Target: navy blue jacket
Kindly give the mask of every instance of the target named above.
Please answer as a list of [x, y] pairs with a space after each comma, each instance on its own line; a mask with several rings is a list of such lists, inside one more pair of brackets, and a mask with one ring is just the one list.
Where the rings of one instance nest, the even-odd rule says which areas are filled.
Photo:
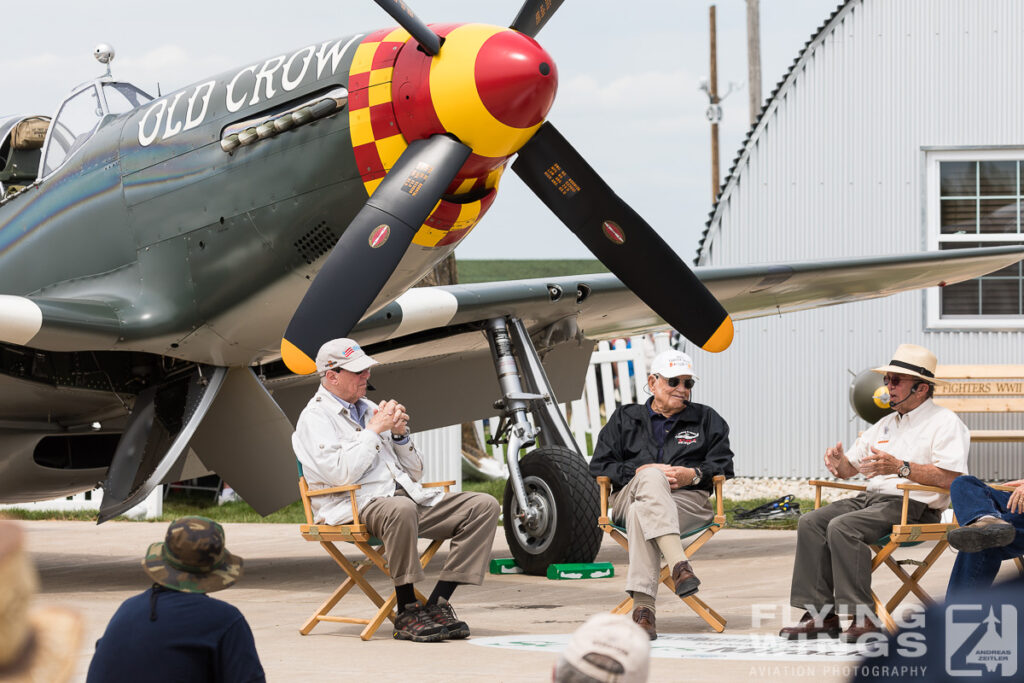
[[652, 430], [650, 400], [644, 404], [629, 404], [621, 406], [615, 411], [600, 433], [590, 465], [590, 471], [593, 476], [609, 476], [615, 490], [624, 487], [634, 476], [637, 468], [645, 464], [659, 462], [674, 466], [694, 467], [701, 469], [702, 479], [698, 485], [681, 487], [685, 489], [713, 491], [712, 476], [721, 474], [731, 478], [733, 474], [733, 456], [728, 439], [729, 427], [723, 418], [709, 406], [691, 402], [677, 415], [660, 448]]
[[146, 681], [151, 683], [174, 682], [190, 683], [217, 682], [263, 683], [265, 679], [250, 627], [239, 610], [232, 605], [205, 595], [166, 590], [155, 592], [152, 588], [123, 602], [115, 613], [99, 641], [88, 671], [87, 683], [127, 682]]

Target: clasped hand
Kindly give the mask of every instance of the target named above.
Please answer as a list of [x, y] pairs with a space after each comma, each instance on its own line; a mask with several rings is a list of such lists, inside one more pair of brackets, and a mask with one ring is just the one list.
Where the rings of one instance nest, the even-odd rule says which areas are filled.
[[395, 436], [400, 437], [405, 435], [408, 431], [408, 424], [409, 416], [405, 411], [405, 406], [394, 400], [380, 401], [375, 413], [370, 419], [366, 427], [380, 434], [388, 430]]
[[637, 468], [637, 471], [647, 468], [655, 468], [661, 470], [669, 481], [670, 489], [677, 489], [691, 484], [695, 474], [695, 469], [682, 466], [672, 466], [660, 463], [649, 463]]

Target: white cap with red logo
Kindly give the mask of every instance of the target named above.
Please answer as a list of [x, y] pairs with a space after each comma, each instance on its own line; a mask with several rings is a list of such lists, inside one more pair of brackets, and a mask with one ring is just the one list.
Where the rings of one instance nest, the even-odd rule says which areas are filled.
[[656, 374], [668, 378], [683, 376], [691, 376], [695, 379], [700, 379], [693, 373], [693, 362], [689, 355], [680, 351], [674, 350], [668, 350], [657, 355], [652, 362], [650, 372], [650, 374]]
[[339, 338], [327, 342], [320, 347], [316, 357], [316, 365], [318, 373], [322, 374], [331, 370], [342, 369], [357, 373], [379, 363], [364, 352], [355, 340], [347, 338]]

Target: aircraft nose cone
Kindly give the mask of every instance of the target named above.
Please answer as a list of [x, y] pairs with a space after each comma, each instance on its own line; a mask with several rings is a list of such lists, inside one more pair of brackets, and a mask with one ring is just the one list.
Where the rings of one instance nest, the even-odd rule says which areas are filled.
[[478, 93], [486, 109], [495, 119], [508, 126], [516, 128], [529, 128], [542, 123], [553, 103], [557, 87], [557, 69], [549, 54], [532, 38], [513, 30], [506, 30], [489, 37], [480, 48], [475, 63], [474, 74]]

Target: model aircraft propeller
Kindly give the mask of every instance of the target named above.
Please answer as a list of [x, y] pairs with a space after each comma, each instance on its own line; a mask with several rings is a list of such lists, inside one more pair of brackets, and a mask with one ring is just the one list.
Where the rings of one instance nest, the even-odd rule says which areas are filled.
[[376, 0], [418, 44], [420, 71], [427, 85], [407, 79], [394, 87], [403, 94], [394, 104], [407, 110], [398, 123], [415, 122], [410, 144], [339, 239], [297, 309], [281, 342], [282, 358], [291, 371], [304, 375], [315, 371], [314, 357], [321, 344], [333, 338], [346, 336], [368, 310], [401, 261], [418, 230], [447, 191], [467, 160], [500, 169], [514, 153], [519, 155], [512, 168], [556, 216], [581, 239], [592, 253], [667, 323], [704, 350], [719, 352], [730, 346], [734, 331], [729, 314], [658, 233], [613, 191], [552, 124], [544, 122], [557, 86], [557, 72], [549, 55], [533, 39], [561, 4], [561, 0], [526, 0], [509, 30], [476, 26], [465, 32], [469, 36], [450, 42], [423, 23], [402, 0]]

